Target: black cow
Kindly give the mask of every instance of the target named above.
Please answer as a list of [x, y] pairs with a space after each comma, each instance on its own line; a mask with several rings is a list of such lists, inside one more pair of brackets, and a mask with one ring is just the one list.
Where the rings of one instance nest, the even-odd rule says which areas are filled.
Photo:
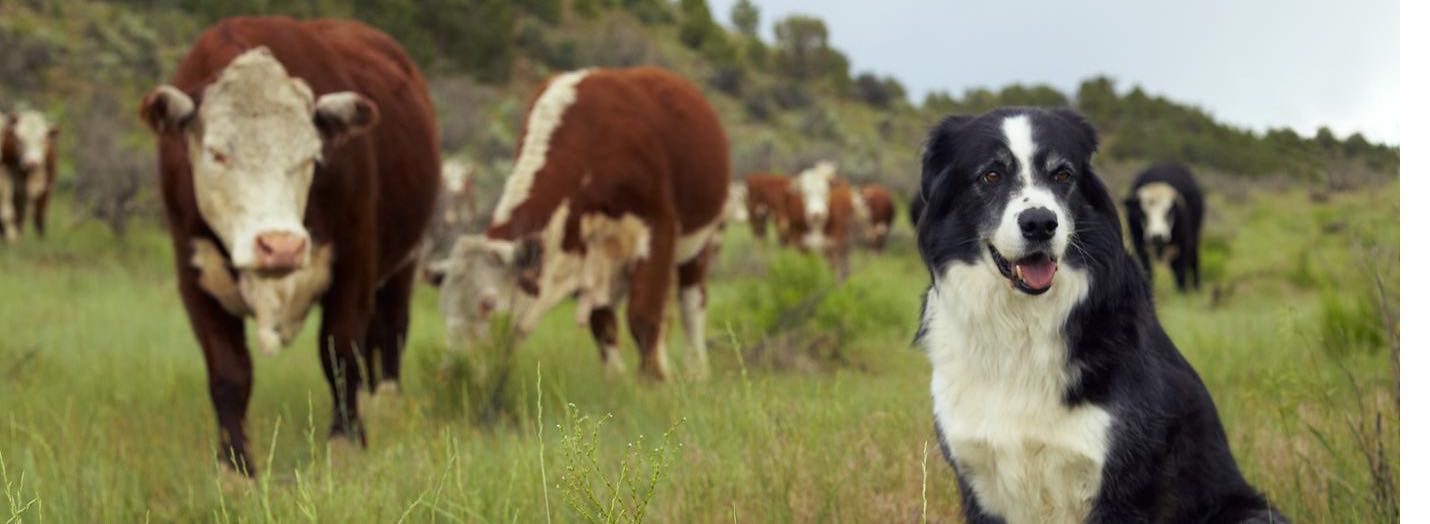
[[1174, 273], [1179, 291], [1200, 288], [1199, 245], [1204, 214], [1203, 194], [1189, 169], [1181, 165], [1168, 163], [1155, 165], [1138, 176], [1125, 203], [1134, 251], [1150, 281], [1152, 276], [1152, 261], [1168, 261]]

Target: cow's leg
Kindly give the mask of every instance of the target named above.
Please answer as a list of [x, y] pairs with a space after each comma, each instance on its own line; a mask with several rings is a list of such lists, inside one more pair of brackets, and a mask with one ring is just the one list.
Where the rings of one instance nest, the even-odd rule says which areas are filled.
[[637, 263], [633, 271], [627, 317], [627, 323], [640, 352], [640, 370], [643, 375], [654, 380], [664, 380], [668, 375], [668, 364], [663, 336], [664, 326], [664, 310], [670, 285], [674, 254], [674, 224], [671, 218], [656, 220], [651, 232], [649, 256]]
[[592, 310], [589, 321], [592, 334], [597, 346], [599, 354], [605, 370], [609, 376], [616, 376], [624, 374], [624, 364], [619, 352], [619, 330], [615, 312], [612, 307], [606, 306]]
[[[217, 301], [202, 291], [192, 277], [182, 275], [179, 279], [181, 298], [187, 311], [190, 325], [204, 354], [210, 397], [218, 419], [219, 437], [218, 459], [222, 465], [251, 477], [256, 471], [248, 453], [245, 429], [245, 415], [252, 388], [252, 365], [245, 341], [243, 320], [227, 313]], [[184, 264], [182, 271], [193, 271]]]
[[680, 265], [677, 269], [682, 325], [695, 360], [695, 374], [702, 377], [708, 375], [709, 371], [705, 332], [705, 313], [707, 298], [705, 279], [709, 262], [716, 250], [707, 244], [696, 257]]
[[[362, 380], [360, 365], [366, 330], [372, 308], [371, 298], [361, 292], [367, 287], [356, 278], [344, 279], [346, 271], [335, 271], [334, 288], [329, 290], [323, 301], [323, 314], [320, 332], [319, 356], [334, 404], [334, 416], [330, 431], [329, 438], [345, 437], [366, 445], [365, 434], [358, 411], [358, 393]], [[345, 261], [339, 260], [337, 266], [341, 267]]]
[[755, 209], [749, 210], [751, 228], [754, 235], [758, 240], [765, 241], [767, 232], [767, 216], [763, 210]]
[[35, 197], [34, 202], [33, 221], [37, 237], [43, 238], [45, 233], [45, 221], [47, 205], [50, 193], [47, 189]]
[[[375, 308], [367, 330], [367, 344], [369, 384], [371, 391], [394, 393], [399, 392], [401, 356], [405, 348], [410, 318], [410, 304], [414, 281], [416, 261], [409, 263], [392, 275], [376, 294]], [[371, 366], [373, 353], [379, 354], [380, 375], [378, 369]]]

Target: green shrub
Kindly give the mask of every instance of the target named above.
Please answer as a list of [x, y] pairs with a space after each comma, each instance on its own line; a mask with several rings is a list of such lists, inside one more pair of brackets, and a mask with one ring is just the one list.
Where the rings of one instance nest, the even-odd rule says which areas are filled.
[[1322, 348], [1331, 355], [1343, 356], [1355, 351], [1377, 351], [1385, 344], [1385, 335], [1373, 286], [1361, 285], [1349, 290], [1343, 285], [1326, 285], [1319, 294], [1319, 312], [1316, 318], [1321, 332]]

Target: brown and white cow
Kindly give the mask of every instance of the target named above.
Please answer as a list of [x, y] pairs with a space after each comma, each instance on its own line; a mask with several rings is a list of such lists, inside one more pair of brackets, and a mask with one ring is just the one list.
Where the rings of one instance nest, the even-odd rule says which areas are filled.
[[785, 208], [787, 195], [792, 186], [791, 179], [783, 175], [768, 173], [753, 173], [745, 176], [744, 183], [746, 189], [745, 204], [749, 223], [756, 238], [762, 240], [766, 238], [769, 222], [774, 221], [776, 237], [783, 245], [790, 241], [788, 237], [789, 218]]
[[[154, 89], [143, 100], [139, 114], [157, 134], [163, 199], [174, 250], [179, 291], [207, 364], [209, 391], [220, 424], [220, 461], [240, 472], [253, 474], [244, 422], [254, 376], [244, 336], [244, 317], [255, 317], [259, 347], [270, 353], [292, 341], [312, 305], [322, 304], [318, 354], [335, 403], [330, 435], [366, 443], [357, 403], [363, 358], [370, 365], [369, 389], [382, 377], [380, 392], [396, 392], [402, 345], [406, 336], [416, 249], [433, 212], [439, 184], [439, 163], [434, 116], [424, 78], [394, 39], [359, 22], [334, 20], [297, 21], [280, 16], [224, 19], [202, 33], [178, 67], [171, 83]], [[381, 355], [381, 374], [372, 368], [377, 353]]]
[[837, 175], [837, 164], [827, 161], [821, 161], [797, 175], [791, 188], [787, 191], [784, 205], [789, 221], [788, 235], [799, 250], [821, 254], [826, 257], [841, 277], [848, 276], [849, 237], [855, 224], [853, 193], [850, 185]]
[[895, 210], [889, 191], [881, 185], [875, 184], [867, 184], [857, 188], [852, 195], [854, 214], [862, 235], [862, 243], [867, 247], [875, 251], [883, 251], [895, 216]]
[[43, 237], [45, 232], [45, 218], [48, 201], [56, 175], [54, 142], [60, 128], [53, 124], [39, 111], [25, 110], [0, 118], [0, 160], [4, 170], [0, 174], [0, 235], [8, 242], [18, 241], [23, 235], [27, 211], [29, 211], [37, 235]]
[[517, 160], [485, 234], [460, 238], [443, 266], [446, 273], [440, 294], [452, 346], [460, 346], [490, 339], [498, 315], [506, 315], [517, 341], [534, 329], [542, 314], [569, 296], [578, 296], [577, 321], [589, 325], [608, 372], [621, 371], [615, 306], [627, 299], [627, 325], [641, 354], [641, 374], [660, 381], [669, 375], [664, 346], [665, 308], [673, 273], [676, 278], [682, 319], [699, 375], [707, 371], [704, 334], [705, 272], [713, 253], [713, 237], [720, 224], [730, 177], [727, 139], [714, 111], [693, 84], [660, 68], [624, 69], [591, 69], [560, 74], [548, 80], [531, 106]]

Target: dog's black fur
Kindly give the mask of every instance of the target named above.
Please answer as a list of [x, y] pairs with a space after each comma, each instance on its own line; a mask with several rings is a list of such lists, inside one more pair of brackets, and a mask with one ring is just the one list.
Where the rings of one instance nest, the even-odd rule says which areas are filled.
[[[1068, 365], [1078, 371], [1078, 378], [1062, 395], [1068, 408], [1091, 403], [1112, 415], [1108, 453], [1088, 522], [1286, 522], [1240, 475], [1210, 395], [1197, 374], [1160, 327], [1143, 273], [1125, 250], [1115, 202], [1092, 169], [1091, 158], [1098, 144], [1094, 129], [1076, 112], [1006, 107], [978, 117], [952, 116], [931, 129], [923, 157], [920, 192], [926, 205], [917, 222], [917, 243], [925, 264], [935, 278], [950, 261], [972, 262], [983, 254], [987, 219], [999, 215], [997, 188], [980, 185], [977, 178], [994, 164], [1014, 171], [999, 125], [1006, 117], [1022, 113], [1030, 116], [1039, 150], [1034, 163], [1042, 162], [1049, 150], [1072, 163], [1075, 179], [1053, 190], [1077, 223], [1063, 264], [1085, 270], [1091, 277], [1089, 293], [1065, 322], [1064, 334]], [[958, 477], [967, 522], [1001, 522], [1001, 518], [984, 512], [946, 444], [936, 421], [940, 445]], [[920, 325], [919, 338], [925, 337], [927, 325]], [[1035, 176], [1050, 176], [1036, 167]]]
[[1199, 248], [1204, 211], [1204, 200], [1202, 190], [1195, 181], [1190, 170], [1183, 165], [1167, 163], [1152, 166], [1137, 177], [1125, 202], [1130, 233], [1134, 251], [1150, 281], [1153, 271], [1151, 256], [1167, 246], [1154, 246], [1145, 238], [1143, 229], [1147, 219], [1135, 193], [1138, 189], [1150, 183], [1163, 182], [1172, 186], [1178, 193], [1180, 198], [1175, 202], [1170, 212], [1173, 218], [1170, 245], [1178, 249], [1170, 262], [1180, 292], [1200, 288]]

